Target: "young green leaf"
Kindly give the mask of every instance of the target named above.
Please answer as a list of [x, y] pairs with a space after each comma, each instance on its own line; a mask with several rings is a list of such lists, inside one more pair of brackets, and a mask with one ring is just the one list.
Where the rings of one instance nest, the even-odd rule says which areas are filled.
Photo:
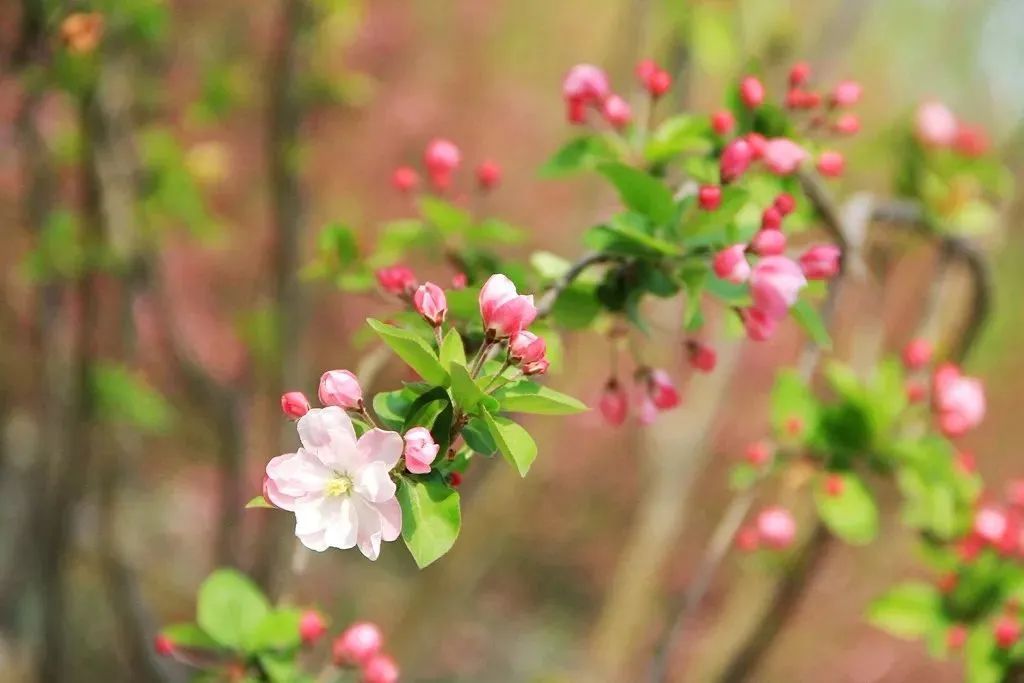
[[266, 615], [253, 632], [249, 641], [249, 648], [256, 651], [270, 649], [285, 649], [297, 646], [300, 642], [300, 636], [299, 625], [301, 617], [301, 611], [293, 608], [285, 608], [273, 611]]
[[410, 331], [395, 327], [371, 318], [367, 320], [368, 324], [393, 351], [425, 380], [430, 383], [443, 386], [447, 386], [449, 379], [448, 374], [443, 367], [434, 352], [424, 340]]
[[267, 501], [262, 495], [257, 496], [248, 501], [245, 506], [246, 509], [253, 508], [274, 508], [274, 506]]
[[624, 205], [630, 209], [646, 216], [657, 224], [667, 224], [674, 214], [675, 205], [671, 191], [660, 181], [644, 172], [620, 163], [604, 163], [598, 169], [616, 188]]
[[482, 417], [503, 456], [516, 467], [521, 476], [525, 477], [537, 455], [537, 445], [525, 428], [508, 418], [500, 416], [493, 416], [488, 413], [484, 412]]
[[247, 647], [251, 636], [270, 610], [269, 603], [259, 589], [248, 577], [233, 569], [220, 569], [211, 574], [201, 585], [198, 593], [197, 620], [198, 626], [220, 644], [226, 647], [240, 649]]
[[476, 383], [470, 376], [468, 371], [464, 365], [452, 365], [450, 369], [451, 373], [451, 389], [456, 403], [465, 413], [472, 413], [478, 404], [484, 401], [494, 402]]
[[600, 162], [614, 158], [614, 153], [606, 141], [598, 135], [585, 135], [571, 140], [555, 153], [541, 168], [539, 174], [543, 178], [552, 178], [564, 176], [596, 166]]
[[783, 370], [778, 373], [771, 395], [771, 420], [774, 430], [779, 434], [786, 434], [793, 423], [797, 421], [806, 430], [813, 427], [817, 420], [818, 403], [807, 383], [793, 370]]
[[825, 324], [818, 311], [807, 300], [800, 299], [789, 309], [794, 320], [804, 329], [810, 339], [822, 348], [830, 349], [832, 344], [830, 336]]
[[179, 623], [164, 627], [160, 632], [165, 636], [177, 647], [192, 649], [214, 650], [222, 648], [220, 644], [198, 626], [190, 623]]
[[498, 449], [496, 442], [491, 435], [486, 423], [482, 418], [471, 418], [462, 431], [462, 435], [467, 445], [475, 452], [489, 457], [496, 453]]
[[402, 510], [403, 523], [402, 536], [418, 567], [424, 568], [445, 554], [454, 544], [461, 526], [461, 515], [459, 494], [446, 485], [440, 473], [435, 471], [426, 477], [404, 477], [400, 479], [397, 494]]
[[897, 637], [909, 639], [914, 639], [925, 635], [937, 620], [942, 619], [942, 596], [935, 586], [921, 582], [906, 582], [895, 587], [872, 603], [868, 610], [868, 620], [877, 627]]
[[876, 502], [870, 492], [857, 475], [847, 474], [829, 474], [841, 482], [837, 492], [829, 492], [822, 486], [816, 487], [814, 496], [820, 518], [835, 535], [848, 543], [855, 545], [865, 545], [874, 539], [878, 530], [879, 516]]
[[439, 353], [439, 360], [443, 368], [447, 369], [453, 363], [464, 366], [467, 364], [464, 346], [461, 337], [456, 329], [452, 328], [443, 338]]
[[588, 407], [584, 403], [573, 397], [528, 380], [523, 380], [497, 390], [494, 395], [500, 403], [502, 411], [551, 415], [568, 415], [587, 411]]

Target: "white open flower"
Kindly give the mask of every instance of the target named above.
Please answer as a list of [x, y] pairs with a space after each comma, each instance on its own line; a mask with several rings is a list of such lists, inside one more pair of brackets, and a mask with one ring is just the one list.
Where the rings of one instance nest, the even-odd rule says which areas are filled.
[[402, 512], [396, 497], [396, 485], [389, 475], [403, 453], [404, 441], [399, 433], [377, 429], [369, 430], [357, 440], [351, 420], [341, 407], [333, 406], [321, 409], [312, 409], [298, 420], [297, 427], [302, 446], [297, 452], [274, 457], [267, 465], [265, 490], [268, 500], [278, 507], [294, 512], [296, 517], [296, 535], [305, 546], [317, 552], [331, 547], [346, 549], [357, 546], [368, 559], [375, 560], [379, 554], [381, 541], [395, 541], [401, 532]]

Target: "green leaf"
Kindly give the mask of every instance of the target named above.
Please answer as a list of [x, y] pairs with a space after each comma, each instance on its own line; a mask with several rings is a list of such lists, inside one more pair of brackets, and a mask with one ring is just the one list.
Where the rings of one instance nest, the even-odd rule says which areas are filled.
[[249, 641], [250, 650], [285, 649], [297, 646], [301, 642], [299, 627], [302, 611], [297, 609], [287, 608], [275, 610], [266, 615], [253, 632]]
[[591, 228], [583, 237], [587, 246], [598, 251], [633, 256], [670, 256], [677, 257], [681, 255], [679, 247], [673, 243], [655, 236], [645, 229], [643, 216], [633, 213], [627, 213], [615, 217], [608, 223]]
[[467, 445], [475, 452], [488, 457], [492, 456], [498, 449], [497, 445], [490, 433], [486, 423], [482, 418], [472, 418], [462, 430], [462, 435]]
[[662, 163], [681, 153], [691, 151], [709, 151], [711, 146], [711, 131], [708, 117], [700, 115], [682, 114], [667, 119], [655, 130], [644, 149], [645, 158], [651, 163]]
[[401, 431], [404, 432], [415, 426], [430, 427], [441, 412], [447, 407], [451, 405], [451, 400], [446, 390], [441, 387], [435, 387], [418, 396], [410, 405], [405, 413]]
[[521, 476], [525, 477], [537, 455], [537, 445], [525, 428], [508, 418], [500, 416], [493, 416], [485, 412], [482, 417], [503, 456], [516, 467]]
[[456, 364], [450, 367], [452, 393], [458, 406], [465, 412], [472, 413], [478, 404], [485, 402], [490, 406], [494, 406], [494, 400], [485, 393], [470, 376], [465, 366]]
[[807, 300], [799, 299], [790, 309], [792, 316], [804, 330], [812, 341], [822, 348], [831, 349], [832, 342], [828, 331], [818, 311]]
[[966, 664], [966, 683], [1003, 683], [1005, 667], [996, 644], [994, 634], [991, 628], [979, 627], [971, 630], [964, 648]]
[[936, 621], [942, 619], [942, 597], [935, 586], [922, 582], [907, 582], [896, 586], [883, 596], [875, 600], [868, 609], [868, 620], [875, 626], [897, 637], [909, 639], [919, 638], [929, 632]]
[[179, 623], [164, 627], [160, 632], [165, 636], [177, 647], [192, 649], [216, 650], [222, 647], [212, 637], [195, 624], [189, 623]]
[[771, 419], [773, 428], [778, 435], [788, 434], [789, 427], [793, 420], [797, 420], [804, 426], [804, 432], [815, 424], [817, 420], [818, 403], [811, 389], [795, 370], [783, 370], [778, 373], [771, 395]]
[[871, 493], [860, 479], [856, 475], [832, 473], [825, 476], [840, 478], [843, 486], [838, 494], [830, 495], [823, 486], [816, 487], [814, 496], [820, 518], [833, 533], [846, 542], [855, 545], [865, 545], [874, 539], [878, 531], [879, 515], [876, 503]]
[[630, 209], [648, 217], [657, 224], [667, 224], [673, 216], [675, 205], [671, 191], [660, 181], [640, 170], [618, 163], [604, 163], [598, 169], [616, 188], [624, 205]]
[[220, 569], [211, 574], [201, 585], [198, 593], [197, 624], [217, 642], [227, 647], [238, 649], [244, 649], [255, 630], [269, 612], [270, 608], [266, 598], [252, 581], [238, 571], [230, 569]]
[[444, 200], [429, 196], [425, 196], [420, 199], [420, 209], [425, 220], [435, 226], [443, 234], [451, 236], [464, 232], [473, 224], [470, 215], [464, 210]]
[[440, 363], [434, 352], [424, 340], [415, 334], [407, 330], [395, 327], [371, 318], [367, 320], [368, 324], [393, 351], [425, 380], [430, 383], [443, 386], [447, 386], [449, 379], [448, 374]]
[[601, 305], [596, 296], [594, 285], [575, 282], [560, 293], [552, 308], [551, 315], [560, 327], [572, 330], [583, 329], [589, 326], [601, 311]]
[[443, 338], [439, 354], [439, 360], [442, 367], [447, 369], [453, 363], [464, 366], [467, 364], [464, 346], [461, 337], [456, 329], [452, 328]]
[[245, 507], [246, 509], [253, 508], [274, 508], [274, 506], [267, 501], [262, 495], [258, 495], [260, 496], [256, 496], [246, 503]]
[[458, 493], [445, 484], [441, 474], [435, 471], [427, 477], [404, 477], [400, 479], [397, 494], [402, 510], [403, 521], [402, 536], [418, 567], [424, 568], [448, 552], [457, 538], [461, 525], [460, 497]]
[[335, 268], [344, 268], [355, 263], [359, 256], [358, 247], [354, 231], [350, 227], [337, 222], [333, 222], [325, 227], [317, 237], [317, 250], [320, 256], [326, 259], [327, 263]]
[[569, 142], [560, 149], [541, 167], [539, 175], [543, 178], [552, 178], [564, 176], [583, 170], [593, 168], [600, 162], [614, 158], [614, 154], [608, 144], [602, 137], [595, 135], [584, 135]]
[[548, 251], [539, 251], [532, 253], [529, 259], [531, 265], [541, 276], [547, 280], [554, 280], [560, 277], [570, 270], [572, 264], [567, 260], [560, 256]]
[[501, 404], [501, 410], [511, 412], [551, 415], [566, 415], [579, 413], [590, 410], [585, 404], [573, 397], [528, 380], [524, 380], [508, 385], [495, 392], [494, 396]]
[[270, 683], [300, 683], [309, 679], [301, 675], [298, 669], [293, 655], [276, 653], [261, 653], [258, 658], [261, 667], [269, 679]]
[[90, 373], [90, 380], [95, 399], [97, 413], [103, 419], [115, 422], [126, 422], [152, 432], [165, 432], [173, 423], [173, 410], [163, 396], [153, 389], [139, 376], [122, 366], [112, 363], [100, 362], [92, 366]]
[[683, 243], [690, 248], [715, 244], [730, 242], [729, 227], [746, 205], [750, 194], [743, 188], [736, 186], [727, 186], [722, 191], [722, 198], [719, 207], [713, 211], [706, 211], [695, 207], [682, 225]]

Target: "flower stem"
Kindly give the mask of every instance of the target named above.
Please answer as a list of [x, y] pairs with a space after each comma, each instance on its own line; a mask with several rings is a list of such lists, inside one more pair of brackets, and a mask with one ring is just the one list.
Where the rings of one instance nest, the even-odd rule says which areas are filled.
[[375, 420], [368, 411], [364, 403], [361, 400], [359, 406], [357, 413], [364, 419], [374, 428], [379, 428], [379, 424]]
[[[505, 379], [502, 375], [512, 364], [512, 360], [507, 358], [500, 370], [489, 382], [483, 389], [483, 391], [488, 394], [492, 386], [500, 379]], [[494, 389], [497, 389], [506, 384], [508, 380], [507, 380]]]
[[478, 351], [472, 362], [470, 372], [471, 377], [475, 379], [478, 375], [487, 357], [488, 353], [495, 342], [490, 336], [488, 336]]
[[437, 343], [438, 349], [440, 351], [443, 341], [443, 337], [441, 331], [441, 329], [439, 325], [433, 327], [434, 334], [436, 343]]

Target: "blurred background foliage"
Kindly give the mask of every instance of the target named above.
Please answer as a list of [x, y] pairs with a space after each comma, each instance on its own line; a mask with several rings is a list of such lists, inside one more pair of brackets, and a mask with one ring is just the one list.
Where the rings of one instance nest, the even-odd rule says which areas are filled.
[[[387, 182], [393, 166], [418, 160], [426, 140], [439, 135], [455, 139], [470, 162], [493, 157], [505, 168], [503, 184], [481, 210], [525, 229], [523, 241], [500, 249], [523, 257], [540, 248], [571, 258], [580, 253], [579, 234], [614, 207], [615, 198], [594, 179], [542, 181], [536, 171], [568, 135], [558, 89], [563, 72], [577, 61], [605, 65], [617, 83], [627, 83], [637, 57], [655, 56], [678, 70], [677, 102], [693, 112], [713, 112], [736, 76], [756, 64], [778, 95], [790, 62], [805, 58], [824, 82], [850, 76], [864, 82], [863, 133], [843, 146], [849, 162], [842, 188], [889, 192], [898, 157], [893, 150], [916, 103], [933, 97], [988, 128], [1002, 156], [1019, 176], [1024, 95], [1024, 4], [1016, 0], [517, 0], [284, 0], [280, 2], [133, 0], [14, 2], [0, 3], [0, 224], [3, 236], [0, 382], [0, 680], [112, 680], [180, 679], [182, 674], [145, 654], [157, 624], [190, 618], [195, 588], [215, 565], [235, 564], [296, 605], [321, 605], [338, 627], [357, 617], [381, 622], [409, 680], [523, 681], [638, 680], [664, 618], [662, 596], [679, 594], [728, 495], [728, 472], [746, 443], [769, 432], [768, 394], [777, 364], [793, 362], [801, 341], [795, 330], [755, 349], [728, 342], [738, 362], [734, 375], [691, 382], [683, 419], [655, 429], [610, 431], [591, 416], [531, 424], [544, 455], [524, 482], [506, 468], [476, 468], [464, 482], [465, 530], [451, 555], [422, 572], [396, 545], [372, 565], [355, 553], [297, 554], [270, 511], [240, 509], [259, 489], [264, 462], [289, 446], [274, 403], [282, 387], [311, 390], [321, 369], [359, 366], [366, 342], [354, 332], [385, 303], [373, 294], [355, 295], [308, 277], [326, 241], [342, 260], [376, 242], [376, 227], [414, 214]], [[958, 664], [930, 661], [921, 647], [892, 639], [864, 623], [862, 611], [894, 578], [915, 565], [889, 496], [876, 546], [833, 548], [757, 676], [759, 682], [960, 680]], [[996, 310], [968, 367], [988, 382], [990, 417], [969, 442], [984, 477], [995, 484], [1020, 472], [1017, 393], [1024, 384], [1024, 364], [1016, 352], [1024, 336], [1021, 206], [1007, 205], [1001, 227], [978, 237], [992, 255]], [[711, 680], [778, 566], [761, 559], [729, 560], [674, 663], [687, 680]], [[930, 271], [930, 255], [910, 251], [890, 267], [884, 289], [862, 293], [839, 322], [848, 332], [870, 320], [894, 349], [913, 332]], [[682, 463], [677, 510], [664, 510], [664, 552], [638, 575], [628, 571], [638, 535], [638, 504], [652, 495], [667, 460]], [[595, 397], [608, 375], [604, 348], [569, 334], [559, 388]], [[676, 311], [655, 312], [658, 361], [679, 373], [685, 363]], [[85, 352], [86, 431], [65, 434], [73, 405], [50, 406], [75, 379], [75, 348]], [[726, 394], [728, 408], [707, 419], [709, 464], [689, 473], [695, 412]], [[62, 18], [74, 11], [96, 11], [104, 18], [99, 49], [60, 32]], [[66, 574], [66, 594], [54, 619], [53, 566]], [[447, 281], [451, 268], [418, 262], [417, 273]], [[75, 345], [82, 322], [97, 333], [96, 347]], [[53, 623], [60, 624], [64, 656], [53, 666]], [[839, 336], [836, 354], [857, 358], [856, 344]], [[50, 554], [62, 519], [66, 522], [59, 562]], [[381, 389], [401, 378], [397, 366], [378, 375]], [[90, 209], [97, 186], [106, 202]], [[51, 457], [62, 434], [64, 458]], [[42, 27], [24, 20], [39, 9]]]

